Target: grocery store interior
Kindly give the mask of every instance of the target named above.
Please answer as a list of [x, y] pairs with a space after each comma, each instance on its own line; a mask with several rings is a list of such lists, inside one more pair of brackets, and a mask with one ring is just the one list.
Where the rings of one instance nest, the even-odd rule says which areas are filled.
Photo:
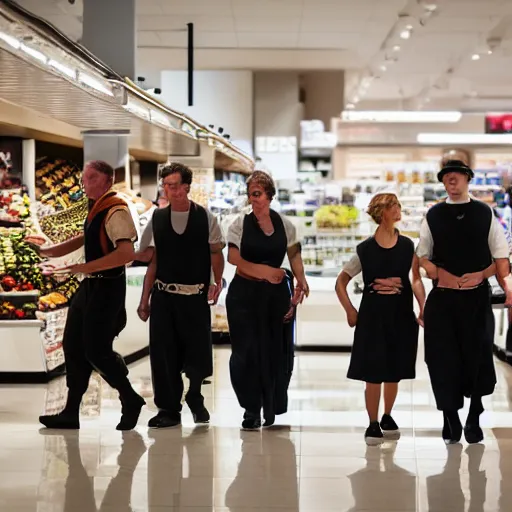
[[[363, 436], [368, 423], [362, 382], [346, 379], [354, 336], [334, 290], [338, 273], [377, 227], [365, 210], [378, 192], [394, 192], [402, 205], [400, 232], [418, 243], [420, 226], [429, 208], [447, 196], [437, 176], [443, 158], [463, 160], [475, 171], [469, 193], [492, 206], [505, 229], [511, 230], [512, 142], [512, 3], [508, 0], [92, 0], [0, 0], [0, 512], [214, 512], [319, 512], [508, 512], [512, 510], [512, 345], [507, 346], [508, 316], [497, 281], [492, 281], [495, 323], [494, 344], [497, 385], [494, 394], [484, 398], [483, 443], [469, 445], [464, 441], [446, 446], [441, 436], [442, 414], [437, 410], [424, 358], [421, 328], [415, 379], [401, 382], [393, 417], [400, 426], [401, 438], [368, 447]], [[158, 173], [165, 164], [179, 161], [194, 170], [190, 199], [214, 212], [224, 232], [247, 205], [246, 180], [256, 169], [271, 174], [278, 190], [271, 206], [295, 224], [311, 294], [297, 310], [294, 327], [294, 365], [289, 390], [288, 413], [278, 416], [275, 426], [252, 433], [239, 429], [243, 413], [230, 383], [230, 341], [225, 297], [236, 268], [226, 263], [225, 288], [212, 311], [214, 374], [202, 385], [211, 424], [198, 426], [185, 406], [181, 428], [156, 430], [146, 426], [155, 413], [149, 357], [149, 327], [136, 314], [148, 265], [139, 263], [127, 267], [127, 324], [114, 344], [129, 366], [131, 383], [147, 402], [135, 430], [121, 433], [114, 428], [122, 411], [117, 393], [94, 373], [81, 406], [81, 430], [57, 431], [41, 429], [38, 416], [60, 412], [67, 399], [62, 339], [69, 306], [80, 284], [78, 277], [43, 275], [39, 250], [80, 236], [89, 209], [81, 178], [85, 162], [103, 159], [116, 168], [115, 190], [129, 205], [140, 238], [162, 196]], [[360, 275], [349, 283], [349, 294], [356, 308], [361, 300], [363, 283]], [[82, 249], [54, 263], [67, 266], [83, 260]]]

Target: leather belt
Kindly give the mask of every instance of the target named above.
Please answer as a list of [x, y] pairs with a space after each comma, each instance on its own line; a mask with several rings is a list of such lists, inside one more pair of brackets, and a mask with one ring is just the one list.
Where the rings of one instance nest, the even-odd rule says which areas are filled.
[[183, 295], [198, 295], [204, 292], [204, 284], [188, 285], [179, 284], [173, 283], [165, 283], [157, 278], [153, 286], [159, 291], [163, 291], [169, 293]]

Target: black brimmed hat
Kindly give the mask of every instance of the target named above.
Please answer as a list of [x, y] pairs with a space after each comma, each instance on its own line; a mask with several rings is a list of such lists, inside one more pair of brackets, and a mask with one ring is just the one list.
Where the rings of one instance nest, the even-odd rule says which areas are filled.
[[474, 172], [470, 167], [460, 160], [448, 160], [443, 166], [439, 172], [437, 176], [439, 182], [442, 182], [444, 175], [451, 172], [456, 172], [461, 173], [467, 175], [470, 181], [474, 176]]

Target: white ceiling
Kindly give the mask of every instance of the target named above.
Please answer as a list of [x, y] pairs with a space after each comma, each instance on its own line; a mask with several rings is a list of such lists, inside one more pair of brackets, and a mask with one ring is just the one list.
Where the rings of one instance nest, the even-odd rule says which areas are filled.
[[[349, 70], [347, 100], [359, 95], [362, 105], [371, 105], [376, 101], [408, 101], [407, 105], [441, 105], [443, 101], [475, 102], [496, 98], [503, 103], [503, 98], [511, 97], [509, 83], [512, 79], [512, 0], [137, 0], [138, 18], [138, 46], [146, 56], [150, 52], [174, 51], [186, 48], [186, 23], [195, 23], [195, 41], [198, 51], [214, 51], [220, 61], [224, 52], [232, 57], [235, 50], [242, 56], [258, 50], [268, 52], [268, 67], [273, 69], [272, 60], [280, 52], [293, 51], [299, 63], [303, 53], [305, 64], [312, 51], [343, 55], [341, 66]], [[67, 0], [18, 0], [21, 5], [49, 20], [74, 39], [80, 39], [82, 0], [70, 5]], [[414, 27], [409, 40], [400, 39], [399, 34], [409, 23]], [[437, 8], [431, 17], [425, 16], [427, 4], [436, 4]], [[493, 55], [487, 55], [489, 39], [497, 41]], [[397, 62], [386, 64], [387, 70], [381, 71], [380, 66], [391, 57]], [[483, 55], [477, 62], [470, 59], [474, 52]], [[222, 68], [222, 62], [211, 62], [212, 68]], [[400, 51], [392, 52], [394, 45], [400, 45]], [[365, 90], [363, 80], [366, 76], [368, 85]]]

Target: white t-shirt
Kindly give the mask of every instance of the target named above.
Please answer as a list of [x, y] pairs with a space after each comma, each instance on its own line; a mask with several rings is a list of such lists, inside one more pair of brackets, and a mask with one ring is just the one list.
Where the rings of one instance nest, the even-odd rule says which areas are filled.
[[[227, 243], [235, 246], [240, 249], [243, 232], [244, 219], [247, 214], [243, 212], [234, 219], [228, 228], [227, 237]], [[299, 243], [297, 236], [297, 231], [295, 225], [286, 216], [280, 213], [278, 214], [282, 220], [287, 239], [287, 248], [291, 247]], [[271, 233], [264, 233], [268, 236], [272, 236], [273, 232]]]
[[[499, 221], [491, 211], [492, 217], [488, 238], [489, 247], [491, 254], [494, 259], [500, 259], [504, 258], [508, 259], [510, 254], [507, 239], [504, 230]], [[433, 254], [434, 243], [431, 231], [427, 219], [424, 218], [420, 228], [420, 238], [416, 253], [419, 258], [432, 258]], [[464, 204], [470, 202], [471, 199], [461, 202], [455, 202], [448, 198], [445, 203], [452, 204]]]
[[[205, 209], [208, 218], [209, 228], [209, 241], [210, 245], [225, 244], [223, 235], [216, 217], [207, 209]], [[171, 210], [171, 220], [172, 226], [175, 232], [180, 235], [183, 234], [187, 226], [189, 215], [189, 211], [183, 212], [179, 212]], [[154, 247], [155, 243], [153, 235], [152, 218], [147, 224], [142, 235], [140, 247], [140, 251], [144, 251], [147, 247]]]

